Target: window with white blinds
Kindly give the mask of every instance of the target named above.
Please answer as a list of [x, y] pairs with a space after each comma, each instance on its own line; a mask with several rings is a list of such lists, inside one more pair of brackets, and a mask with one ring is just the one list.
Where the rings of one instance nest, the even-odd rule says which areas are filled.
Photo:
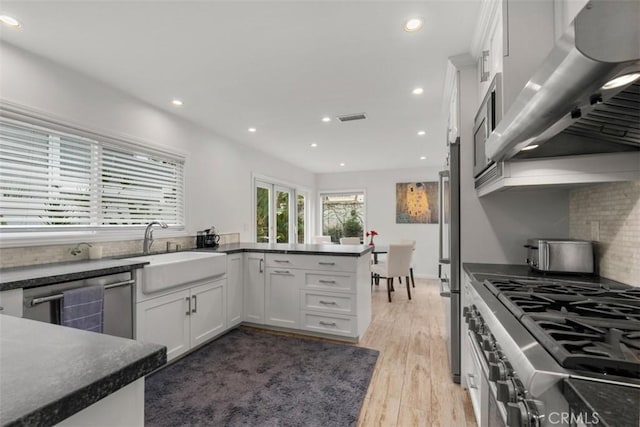
[[144, 225], [155, 219], [176, 226], [184, 226], [184, 160], [134, 146], [118, 145], [2, 118], [0, 122], [0, 230], [95, 228]]

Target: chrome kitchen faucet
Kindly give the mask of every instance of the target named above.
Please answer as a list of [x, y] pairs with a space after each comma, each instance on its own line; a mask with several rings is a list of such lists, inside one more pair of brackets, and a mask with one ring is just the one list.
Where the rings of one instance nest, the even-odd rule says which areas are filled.
[[153, 243], [153, 232], [152, 225], [158, 225], [165, 230], [168, 226], [165, 222], [154, 221], [149, 223], [146, 227], [145, 232], [143, 246], [143, 254], [149, 254], [151, 247]]

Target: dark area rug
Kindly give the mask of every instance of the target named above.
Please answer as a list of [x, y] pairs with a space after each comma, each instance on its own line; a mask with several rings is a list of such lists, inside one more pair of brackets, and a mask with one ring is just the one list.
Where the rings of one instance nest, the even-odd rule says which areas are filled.
[[213, 426], [355, 426], [378, 356], [378, 351], [353, 346], [272, 334], [242, 328], [235, 330], [205, 346], [188, 356], [146, 378], [145, 399], [146, 426], [159, 426], [205, 425]]

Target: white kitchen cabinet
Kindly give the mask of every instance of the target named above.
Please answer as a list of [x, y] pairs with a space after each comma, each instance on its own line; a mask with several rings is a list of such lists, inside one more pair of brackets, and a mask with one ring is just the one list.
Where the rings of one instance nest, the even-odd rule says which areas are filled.
[[136, 318], [137, 322], [137, 332], [136, 339], [140, 341], [158, 343], [167, 347], [167, 361], [171, 360], [189, 350], [190, 346], [190, 291], [188, 289], [144, 301], [137, 304]]
[[138, 303], [136, 316], [137, 324], [137, 340], [165, 345], [167, 349], [167, 360], [169, 361], [223, 332], [226, 326], [225, 293], [226, 279], [218, 279], [192, 288], [172, 293]]
[[299, 291], [304, 279], [304, 272], [300, 270], [294, 269], [268, 267], [267, 271], [265, 291], [265, 323], [272, 326], [278, 326], [290, 328], [298, 328], [299, 324], [300, 300]]
[[227, 313], [227, 327], [232, 327], [237, 325], [243, 321], [243, 278], [244, 274], [243, 267], [243, 253], [237, 253], [235, 254], [227, 255], [227, 285], [226, 289], [227, 301], [226, 307]]
[[23, 291], [22, 287], [17, 289], [13, 289], [0, 292], [0, 314], [10, 315], [17, 317], [22, 317], [23, 313]]
[[550, 52], [554, 45], [554, 29], [556, 20], [554, 11], [557, 7], [552, 0], [528, 1], [502, 0], [494, 2], [485, 2], [481, 16], [483, 20], [479, 25], [483, 30], [479, 38], [477, 55], [478, 59], [479, 94], [478, 99], [483, 99], [491, 82], [497, 73], [502, 73], [502, 99], [503, 113], [506, 113], [531, 76]]
[[265, 276], [264, 272], [265, 268], [265, 258], [263, 253], [244, 253], [244, 262], [243, 319], [245, 321], [257, 324], [264, 324], [265, 320]]
[[226, 304], [225, 291], [227, 279], [222, 279], [196, 287], [191, 289], [190, 342], [191, 347], [195, 347], [224, 332], [226, 325]]

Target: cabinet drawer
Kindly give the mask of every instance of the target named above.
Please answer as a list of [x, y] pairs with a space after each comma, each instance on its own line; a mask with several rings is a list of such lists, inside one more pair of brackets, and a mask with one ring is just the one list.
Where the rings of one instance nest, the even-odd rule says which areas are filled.
[[317, 313], [302, 311], [301, 314], [301, 320], [302, 328], [306, 330], [331, 334], [355, 337], [357, 335], [356, 328], [357, 323], [355, 317], [335, 315], [328, 315]]
[[355, 292], [356, 288], [356, 281], [354, 275], [342, 274], [334, 274], [324, 273], [320, 271], [313, 272], [305, 272], [305, 278], [304, 287], [312, 289], [332, 291]]
[[355, 272], [357, 264], [357, 257], [336, 256], [314, 255], [301, 255], [279, 254], [266, 254], [266, 265], [269, 267], [279, 267], [294, 268], [312, 270], [342, 271], [349, 272]]
[[322, 293], [310, 291], [301, 291], [301, 309], [305, 310], [322, 311], [345, 314], [352, 315], [356, 314], [355, 296], [348, 294], [340, 294]]

